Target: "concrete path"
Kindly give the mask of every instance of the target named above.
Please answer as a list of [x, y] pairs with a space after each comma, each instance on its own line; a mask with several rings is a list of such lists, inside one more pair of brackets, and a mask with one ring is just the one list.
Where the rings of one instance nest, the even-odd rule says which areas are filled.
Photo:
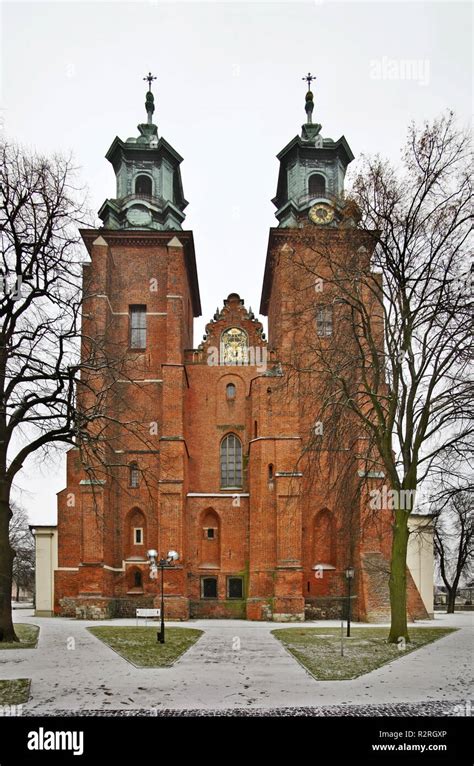
[[[473, 633], [473, 614], [437, 615], [435, 620], [416, 624], [460, 627], [459, 631], [355, 680], [347, 681], [316, 681], [289, 654], [271, 634], [272, 629], [291, 625], [224, 620], [198, 620], [175, 624], [203, 629], [205, 635], [170, 669], [137, 669], [88, 632], [86, 626], [103, 624], [134, 625], [135, 620], [115, 620], [107, 623], [82, 621], [63, 618], [39, 618], [20, 610], [15, 616], [16, 622], [28, 622], [42, 626], [37, 650], [0, 650], [0, 678], [32, 678], [32, 696], [26, 712], [37, 714], [55, 711], [118, 710], [257, 708], [367, 705], [403, 702], [456, 701], [472, 699]], [[331, 621], [318, 621], [304, 626], [329, 627], [339, 624]]]

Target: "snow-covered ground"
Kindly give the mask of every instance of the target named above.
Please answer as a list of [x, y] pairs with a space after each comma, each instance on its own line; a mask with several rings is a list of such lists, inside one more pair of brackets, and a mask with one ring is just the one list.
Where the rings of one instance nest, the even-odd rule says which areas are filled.
[[[348, 706], [387, 705], [424, 703], [428, 714], [436, 714], [443, 707], [450, 715], [450, 708], [465, 702], [470, 712], [469, 702], [474, 696], [472, 688], [474, 617], [473, 613], [436, 614], [434, 621], [419, 622], [415, 625], [458, 627], [458, 631], [354, 680], [346, 681], [315, 681], [270, 633], [277, 627], [302, 627], [295, 625], [227, 620], [195, 620], [184, 623], [168, 623], [204, 629], [204, 635], [172, 668], [152, 669], [134, 667], [87, 631], [87, 626], [112, 623], [80, 621], [64, 618], [38, 618], [23, 609], [15, 612], [15, 621], [37, 624], [41, 627], [38, 648], [0, 651], [0, 679], [32, 678], [31, 697], [23, 712], [33, 714], [48, 714], [53, 712], [76, 713], [83, 711], [142, 711], [147, 714], [166, 709], [196, 709], [203, 710], [338, 707], [343, 715]], [[317, 621], [303, 626], [332, 627], [340, 624], [334, 621]], [[135, 625], [135, 620], [113, 620], [114, 625]], [[405, 715], [417, 709], [400, 707], [400, 714]]]

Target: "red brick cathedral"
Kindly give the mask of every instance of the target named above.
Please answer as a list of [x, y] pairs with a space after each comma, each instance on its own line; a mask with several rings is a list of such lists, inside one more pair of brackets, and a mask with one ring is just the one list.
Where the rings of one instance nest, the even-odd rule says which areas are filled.
[[[135, 615], [135, 608], [160, 606], [161, 578], [156, 576], [151, 552], [163, 560], [170, 550], [180, 557], [164, 570], [165, 613], [169, 618], [188, 619], [189, 617], [247, 618], [252, 620], [305, 620], [305, 617], [338, 617], [347, 590], [346, 568], [353, 567], [353, 616], [370, 620], [388, 617], [388, 559], [390, 550], [390, 520], [381, 515], [364, 523], [365, 496], [351, 510], [351, 535], [346, 534], [348, 509], [338, 500], [324, 472], [314, 476], [304, 455], [314, 425], [306, 393], [291, 374], [287, 361], [299, 344], [308, 341], [308, 333], [329, 338], [333, 331], [332, 303], [323, 303], [315, 290], [312, 321], [305, 322], [305, 341], [299, 332], [300, 318], [289, 285], [304, 256], [308, 236], [316, 243], [330, 243], [342, 257], [354, 251], [355, 243], [365, 258], [370, 248], [362, 233], [356, 244], [344, 200], [344, 172], [354, 157], [344, 136], [337, 141], [321, 137], [321, 126], [312, 121], [313, 93], [306, 92], [306, 124], [278, 155], [280, 170], [274, 203], [278, 225], [270, 231], [260, 313], [268, 317], [268, 341], [261, 323], [242, 299], [231, 291], [206, 327], [206, 334], [197, 348], [193, 345], [193, 318], [202, 315], [192, 231], [183, 228], [186, 205], [179, 167], [183, 159], [161, 135], [153, 121], [154, 99], [150, 84], [146, 96], [147, 121], [138, 126], [139, 136], [124, 141], [116, 137], [106, 155], [116, 174], [116, 195], [101, 205], [102, 228], [81, 230], [90, 260], [85, 269], [84, 335], [101, 339], [113, 359], [123, 358], [120, 374], [106, 393], [111, 424], [116, 420], [130, 425], [115, 429], [110, 425], [106, 449], [107, 474], [101, 475], [85, 470], [79, 449], [67, 453], [67, 487], [58, 494], [58, 567], [55, 573], [55, 611], [69, 616], [98, 617]], [[410, 605], [413, 614], [426, 614], [415, 584], [410, 578]], [[383, 474], [372, 472], [372, 486], [383, 484]], [[328, 472], [337, 457], [328, 456]], [[354, 464], [355, 475], [365, 469]]]

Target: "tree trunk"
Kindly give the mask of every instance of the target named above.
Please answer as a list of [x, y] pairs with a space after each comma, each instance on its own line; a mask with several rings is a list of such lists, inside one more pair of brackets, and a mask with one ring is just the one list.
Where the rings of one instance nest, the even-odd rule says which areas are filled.
[[447, 599], [447, 608], [446, 613], [449, 614], [454, 614], [455, 610], [456, 588], [452, 588], [448, 590]]
[[18, 582], [16, 582], [16, 603], [19, 603], [20, 599], [20, 586]]
[[393, 531], [391, 563], [389, 586], [390, 590], [391, 622], [390, 631], [388, 639], [388, 643], [397, 643], [400, 638], [409, 641], [407, 622], [407, 587], [406, 564], [408, 537], [408, 522], [409, 514], [403, 510], [396, 510]]
[[12, 575], [14, 554], [11, 548], [9, 540], [9, 527], [11, 514], [9, 500], [9, 489], [4, 482], [0, 482], [0, 642], [13, 642], [18, 640], [13, 627], [11, 602], [12, 596]]

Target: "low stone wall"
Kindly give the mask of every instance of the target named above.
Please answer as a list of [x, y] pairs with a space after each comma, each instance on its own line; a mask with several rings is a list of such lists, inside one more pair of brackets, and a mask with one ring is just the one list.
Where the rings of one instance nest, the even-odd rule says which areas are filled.
[[[340, 620], [342, 615], [346, 620], [347, 612], [347, 601], [339, 597], [324, 596], [320, 597], [313, 597], [305, 599], [305, 620]], [[359, 618], [357, 601], [354, 597], [352, 601], [351, 618], [357, 621]]]
[[191, 600], [189, 604], [191, 618], [242, 619], [246, 619], [246, 607], [245, 600], [221, 600], [215, 601], [199, 600], [193, 601]]
[[135, 596], [132, 598], [118, 598], [114, 599], [115, 609], [114, 617], [119, 618], [125, 618], [136, 617], [136, 608], [154, 608], [154, 595], [148, 595], [146, 596]]
[[152, 608], [154, 605], [154, 596], [136, 596], [132, 598], [105, 598], [90, 596], [71, 598], [67, 597], [60, 599], [61, 616], [73, 617], [77, 619], [94, 620], [101, 620], [115, 618], [119, 618], [136, 617], [136, 608]]

